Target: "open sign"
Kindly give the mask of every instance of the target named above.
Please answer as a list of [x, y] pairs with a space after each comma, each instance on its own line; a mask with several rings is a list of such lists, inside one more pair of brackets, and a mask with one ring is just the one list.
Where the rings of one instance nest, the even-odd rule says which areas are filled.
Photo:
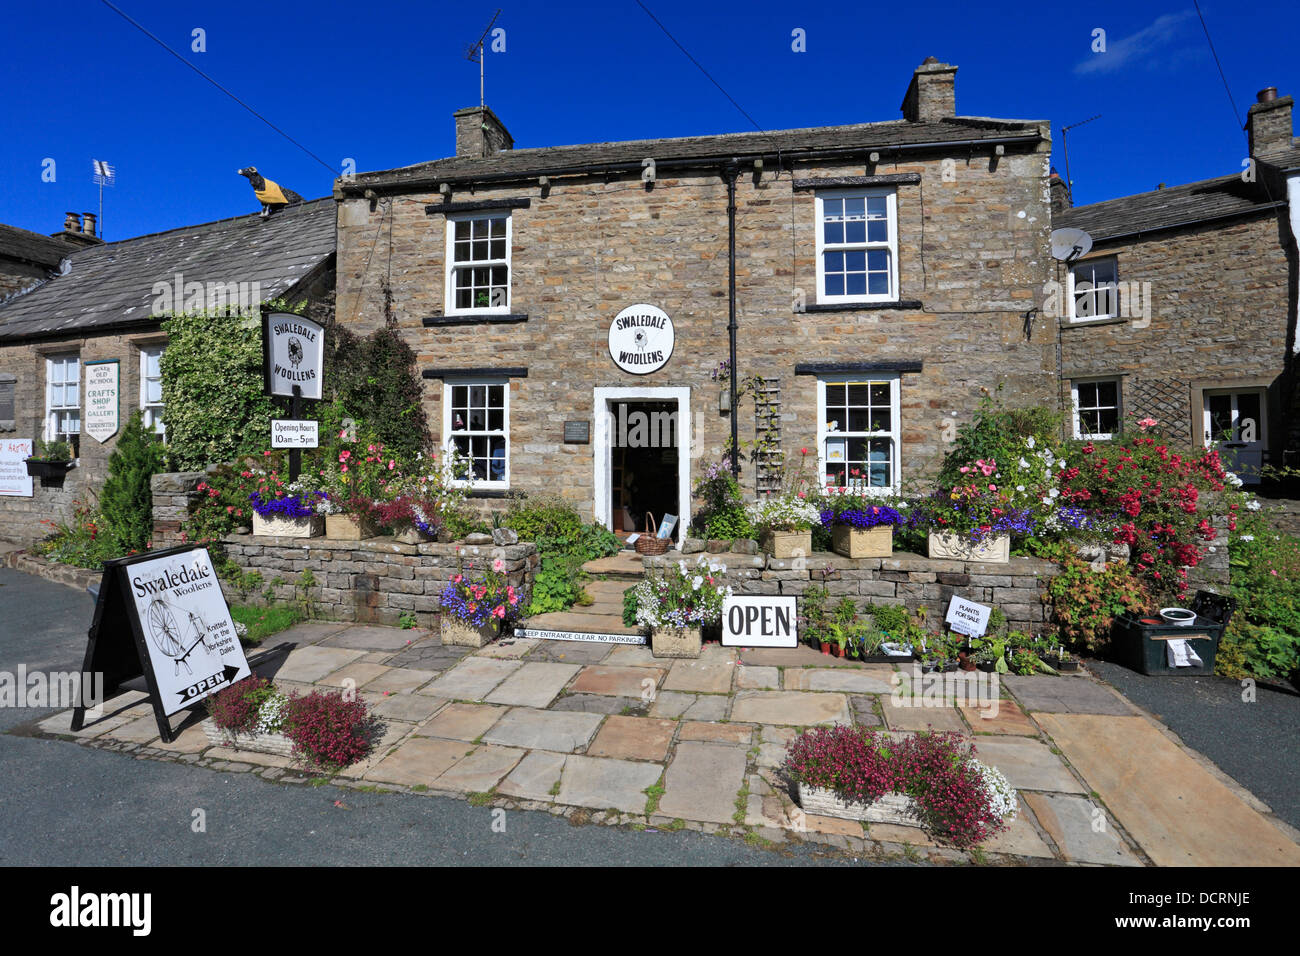
[[724, 600], [722, 619], [722, 642], [724, 646], [796, 648], [797, 644], [797, 619], [796, 598], [792, 596], [733, 596]]

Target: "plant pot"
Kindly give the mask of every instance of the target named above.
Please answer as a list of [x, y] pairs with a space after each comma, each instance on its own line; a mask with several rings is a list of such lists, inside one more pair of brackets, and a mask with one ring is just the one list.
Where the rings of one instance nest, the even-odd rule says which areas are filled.
[[701, 652], [702, 642], [702, 633], [700, 628], [654, 628], [651, 633], [651, 655], [657, 658], [698, 658]]
[[832, 530], [832, 548], [835, 553], [850, 558], [888, 557], [892, 554], [893, 525], [882, 525], [865, 529], [844, 525], [833, 525]]
[[287, 757], [292, 756], [293, 742], [282, 733], [248, 733], [228, 731], [218, 728], [213, 720], [204, 720], [201, 726], [210, 744], [228, 746], [241, 750], [272, 754]]
[[498, 636], [496, 625], [488, 623], [479, 629], [444, 612], [440, 617], [440, 635], [442, 644], [480, 648], [492, 642]]
[[844, 646], [837, 645], [835, 648], [835, 656], [842, 659], [846, 656], [846, 650]]
[[979, 671], [987, 673], [992, 673], [996, 671], [996, 661], [980, 661], [975, 665]]
[[368, 519], [354, 515], [342, 514], [331, 514], [325, 516], [325, 536], [330, 539], [355, 541], [368, 539], [376, 536], [378, 531]]
[[950, 532], [930, 532], [928, 536], [928, 556], [933, 559], [946, 559], [987, 563], [1008, 563], [1010, 558], [1010, 535], [1004, 534], [986, 538], [977, 545], [973, 545], [966, 539]]
[[26, 459], [25, 463], [28, 475], [35, 478], [46, 479], [63, 479], [74, 463], [70, 460], [63, 461]]
[[781, 532], [773, 532], [769, 531], [761, 534], [759, 541], [761, 549], [766, 553], [778, 559], [785, 559], [810, 556], [812, 552], [811, 531]]
[[800, 806], [805, 812], [863, 822], [921, 827], [919, 819], [914, 815], [915, 803], [907, 795], [896, 793], [886, 793], [869, 805], [844, 800], [833, 790], [810, 787], [803, 783], [798, 783], [798, 793]]
[[323, 535], [325, 524], [324, 516], [316, 515], [300, 518], [291, 518], [278, 515], [264, 516], [254, 511], [253, 520], [253, 535], [258, 536], [272, 536], [302, 538], [309, 538]]
[[408, 526], [405, 529], [394, 531], [393, 536], [397, 542], [407, 544], [414, 544], [429, 543], [437, 541], [437, 535], [431, 535], [421, 531], [413, 526]]
[[1048, 655], [1042, 658], [1043, 662], [1058, 672], [1077, 672], [1080, 668], [1080, 664], [1078, 660], [1073, 657], [1067, 660], [1062, 660], [1058, 657]]
[[977, 666], [974, 658], [964, 651], [958, 651], [958, 666], [961, 671], [972, 672], [976, 670]]
[[824, 642], [819, 642], [820, 646], [821, 654], [830, 656], [832, 652], [832, 645], [828, 643]]

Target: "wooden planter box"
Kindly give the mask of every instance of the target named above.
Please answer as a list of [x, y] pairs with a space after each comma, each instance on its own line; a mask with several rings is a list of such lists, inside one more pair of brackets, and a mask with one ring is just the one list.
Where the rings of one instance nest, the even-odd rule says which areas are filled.
[[651, 646], [652, 656], [659, 658], [697, 658], [701, 655], [702, 641], [702, 633], [700, 628], [655, 628], [651, 634]]
[[292, 756], [293, 742], [287, 737], [279, 733], [266, 734], [231, 732], [219, 729], [211, 719], [201, 723], [206, 736], [211, 744], [229, 746], [242, 750], [273, 754], [288, 758]]
[[764, 532], [760, 537], [759, 541], [761, 549], [768, 554], [779, 559], [786, 559], [798, 557], [810, 557], [812, 552], [811, 531], [803, 532]]
[[798, 784], [799, 804], [805, 812], [855, 821], [916, 827], [922, 826], [917, 817], [911, 814], [916, 804], [904, 794], [886, 793], [871, 805], [845, 801], [835, 791], [810, 787], [803, 783]]
[[309, 538], [323, 535], [325, 524], [324, 516], [318, 515], [301, 518], [291, 518], [275, 515], [265, 517], [254, 511], [253, 520], [253, 535], [258, 536], [271, 536]]
[[376, 528], [366, 519], [352, 515], [340, 514], [325, 515], [325, 536], [330, 539], [356, 541], [375, 537], [378, 533]]
[[442, 614], [440, 618], [441, 644], [480, 648], [492, 642], [497, 636], [497, 631], [494, 625], [489, 624], [480, 629], [471, 626], [447, 614]]
[[844, 525], [833, 525], [832, 530], [832, 549], [837, 554], [852, 558], [889, 557], [892, 553], [893, 525], [880, 525], [872, 528], [862, 529]]
[[1004, 534], [985, 539], [977, 545], [972, 546], [969, 541], [950, 532], [937, 533], [931, 532], [928, 537], [928, 556], [933, 559], [950, 559], [966, 561], [990, 563], [1008, 563], [1010, 558], [1010, 536]]

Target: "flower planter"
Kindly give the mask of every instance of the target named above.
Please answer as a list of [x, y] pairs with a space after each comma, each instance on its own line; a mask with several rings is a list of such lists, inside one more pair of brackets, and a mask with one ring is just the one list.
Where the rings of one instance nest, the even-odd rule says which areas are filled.
[[835, 553], [850, 558], [887, 557], [892, 554], [893, 525], [881, 525], [866, 529], [843, 525], [833, 525], [832, 530], [832, 548]]
[[272, 754], [287, 757], [292, 757], [293, 742], [282, 733], [249, 733], [228, 731], [217, 727], [213, 720], [207, 720], [202, 723], [205, 735], [211, 744], [229, 746], [241, 750]]
[[1080, 662], [1075, 658], [1063, 660], [1058, 657], [1049, 655], [1042, 658], [1044, 662], [1050, 667], [1059, 672], [1077, 672], [1080, 668]]
[[828, 789], [812, 788], [801, 782], [798, 786], [799, 803], [804, 812], [862, 822], [922, 827], [918, 817], [914, 815], [915, 803], [911, 798], [899, 793], [887, 793], [871, 804], [865, 804], [846, 801], [834, 791]]
[[25, 459], [27, 474], [31, 477], [45, 479], [63, 479], [74, 463], [70, 460], [62, 461]]
[[303, 538], [309, 538], [323, 535], [325, 526], [324, 516], [318, 515], [299, 518], [293, 518], [276, 515], [264, 516], [254, 511], [253, 520], [253, 535], [258, 536], [273, 536]]
[[400, 531], [395, 531], [393, 535], [394, 539], [400, 543], [409, 544], [417, 544], [435, 542], [438, 536], [428, 534], [413, 527], [408, 527]]
[[354, 515], [340, 514], [325, 515], [325, 536], [330, 539], [355, 541], [368, 539], [376, 536], [378, 532], [374, 525], [366, 519]]
[[651, 655], [657, 658], [697, 658], [701, 655], [702, 633], [700, 628], [654, 628], [651, 633]]
[[440, 616], [441, 644], [480, 648], [492, 642], [497, 636], [497, 628], [491, 624], [486, 624], [481, 628], [477, 628], [445, 613]]
[[811, 531], [795, 532], [769, 532], [763, 532], [759, 539], [760, 547], [765, 553], [779, 559], [784, 559], [810, 556], [812, 552]]
[[1005, 534], [987, 538], [974, 546], [968, 540], [950, 532], [931, 532], [928, 537], [928, 556], [933, 559], [950, 559], [966, 561], [990, 563], [1008, 563], [1010, 558], [1010, 536]]
[[832, 651], [832, 645], [828, 643], [819, 641], [819, 649], [823, 655], [831, 655]]

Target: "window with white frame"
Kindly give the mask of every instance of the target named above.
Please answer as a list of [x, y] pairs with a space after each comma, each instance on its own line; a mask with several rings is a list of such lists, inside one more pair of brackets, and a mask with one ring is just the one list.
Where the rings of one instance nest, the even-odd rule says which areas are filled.
[[898, 286], [896, 193], [891, 189], [867, 189], [863, 190], [818, 192], [816, 198], [817, 230], [817, 300], [819, 304], [886, 301], [898, 300]]
[[1118, 294], [1117, 260], [1113, 257], [1076, 263], [1070, 271], [1071, 288], [1069, 294], [1072, 321], [1087, 321], [1119, 317], [1120, 312]]
[[504, 488], [509, 486], [509, 384], [508, 380], [468, 381], [452, 381], [444, 384], [444, 434], [448, 448], [453, 449], [467, 463], [468, 475], [475, 487]]
[[480, 312], [501, 313], [508, 311], [510, 304], [511, 215], [507, 212], [495, 212], [491, 214], [469, 214], [447, 217], [447, 246], [446, 309], [448, 313]]
[[1121, 383], [1119, 379], [1100, 379], [1072, 382], [1072, 393], [1074, 412], [1074, 432], [1076, 438], [1110, 439], [1119, 432], [1122, 418]]
[[887, 490], [897, 488], [900, 478], [899, 379], [896, 375], [870, 376], [853, 375], [822, 378], [818, 383], [818, 448], [820, 475], [824, 486]]
[[145, 426], [161, 436], [165, 436], [164, 409], [160, 364], [164, 346], [141, 347], [140, 354], [140, 407], [142, 411]]
[[46, 357], [46, 419], [45, 440], [62, 440], [75, 443], [80, 432], [81, 422], [79, 377], [80, 373], [80, 358], [75, 354], [55, 355]]

